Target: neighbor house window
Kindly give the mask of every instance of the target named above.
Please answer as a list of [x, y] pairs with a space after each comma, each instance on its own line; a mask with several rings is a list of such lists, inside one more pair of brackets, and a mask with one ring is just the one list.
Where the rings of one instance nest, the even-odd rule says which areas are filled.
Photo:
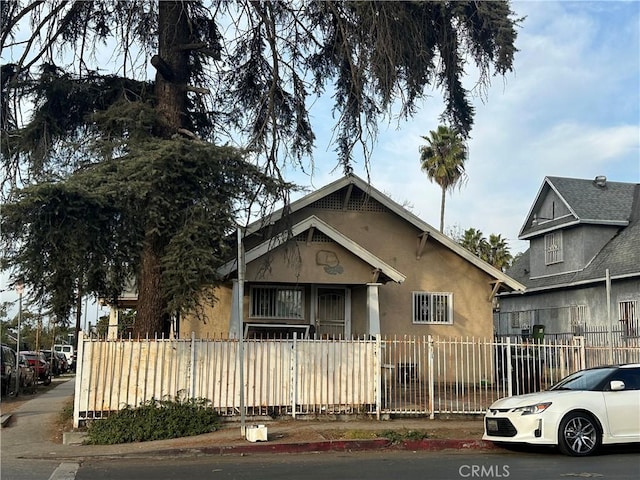
[[453, 324], [453, 293], [413, 292], [413, 323], [424, 324]]
[[549, 265], [550, 264], [558, 263], [563, 261], [562, 236], [562, 232], [553, 232], [545, 235], [545, 264]]
[[638, 308], [638, 300], [632, 300], [628, 301], [619, 302], [619, 317], [623, 331], [623, 334], [628, 337], [633, 337], [640, 336], [640, 322]]
[[570, 318], [571, 330], [573, 335], [584, 335], [584, 332], [587, 321], [587, 314], [588, 310], [586, 305], [575, 305], [570, 307]]
[[294, 319], [296, 320], [304, 318], [304, 293], [303, 289], [299, 287], [279, 286], [252, 286], [251, 290], [250, 307], [250, 318], [257, 318], [282, 319]]
[[525, 311], [510, 312], [511, 322], [511, 328], [518, 329], [526, 328], [530, 328], [530, 325], [534, 322], [532, 322], [534, 311], [530, 310]]

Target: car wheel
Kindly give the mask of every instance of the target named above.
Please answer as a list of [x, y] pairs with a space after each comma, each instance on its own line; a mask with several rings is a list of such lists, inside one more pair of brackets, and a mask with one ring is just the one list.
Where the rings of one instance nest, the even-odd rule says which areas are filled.
[[49, 375], [44, 379], [43, 384], [46, 386], [50, 384], [51, 384], [52, 381], [51, 374], [47, 374]]
[[573, 456], [586, 456], [595, 453], [599, 448], [601, 444], [601, 436], [598, 425], [590, 414], [582, 412], [572, 412], [565, 416], [562, 420], [560, 424], [558, 436], [558, 447], [563, 454]]

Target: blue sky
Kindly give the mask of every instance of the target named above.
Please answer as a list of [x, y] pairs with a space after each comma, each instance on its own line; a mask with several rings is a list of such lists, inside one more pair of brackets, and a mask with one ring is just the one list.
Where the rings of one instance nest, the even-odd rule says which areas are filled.
[[[640, 182], [640, 1], [569, 2], [561, 1], [513, 2], [512, 7], [518, 17], [526, 17], [518, 33], [514, 71], [505, 77], [494, 77], [486, 98], [475, 97], [476, 116], [469, 146], [466, 185], [446, 195], [445, 230], [475, 227], [486, 235], [497, 233], [508, 239], [513, 253], [525, 250], [528, 244], [517, 240], [518, 233], [545, 176], [589, 178], [604, 174], [611, 181]], [[399, 203], [409, 205], [412, 212], [439, 229], [440, 189], [421, 172], [419, 165], [419, 146], [425, 142], [420, 137], [437, 128], [443, 107], [440, 92], [434, 91], [417, 116], [410, 121], [380, 126], [380, 134], [370, 162], [370, 178], [373, 185]], [[330, 144], [330, 100], [322, 99], [312, 111], [318, 136], [314, 158], [315, 171], [311, 177], [291, 170], [289, 178], [302, 185], [318, 188], [342, 176]], [[362, 158], [356, 158], [354, 172], [365, 179], [367, 175]], [[470, 68], [468, 87], [472, 87], [475, 79]]]
[[[518, 34], [514, 71], [503, 78], [495, 77], [486, 98], [475, 97], [476, 116], [470, 142], [466, 185], [446, 197], [445, 230], [478, 228], [487, 236], [491, 233], [501, 234], [508, 239], [513, 254], [525, 250], [528, 244], [517, 240], [517, 235], [545, 176], [563, 176], [586, 178], [604, 175], [611, 181], [640, 182], [640, 1], [545, 1], [513, 2], [512, 7], [518, 17], [526, 16]], [[370, 180], [374, 186], [433, 226], [439, 228], [440, 190], [436, 184], [430, 183], [419, 167], [419, 146], [425, 142], [420, 138], [438, 126], [443, 107], [440, 91], [433, 91], [416, 117], [409, 121], [380, 126], [379, 137], [370, 162]], [[309, 176], [298, 170], [287, 171], [288, 179], [308, 188], [318, 188], [343, 176], [331, 144], [330, 98], [317, 100], [312, 110], [312, 119], [317, 136], [313, 175]], [[367, 179], [363, 159], [356, 156], [355, 174]], [[18, 297], [11, 289], [0, 294], [2, 301], [13, 301]], [[475, 77], [470, 68], [468, 86], [472, 88]]]

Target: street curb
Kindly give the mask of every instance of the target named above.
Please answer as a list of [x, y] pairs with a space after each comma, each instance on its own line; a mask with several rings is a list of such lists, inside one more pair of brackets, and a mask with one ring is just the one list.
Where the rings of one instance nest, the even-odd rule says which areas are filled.
[[285, 454], [335, 452], [350, 452], [380, 450], [428, 451], [453, 450], [488, 450], [496, 448], [493, 443], [482, 440], [456, 439], [429, 439], [404, 441], [395, 443], [387, 439], [381, 438], [366, 440], [333, 440], [309, 442], [283, 443], [274, 443], [262, 442], [243, 445], [202, 447], [166, 448], [138, 452], [128, 451], [119, 453], [109, 452], [94, 454], [79, 451], [71, 455], [67, 452], [58, 454], [56, 458], [86, 458], [95, 457], [118, 458], [133, 458], [167, 456], [198, 456], [209, 455], [213, 456], [234, 455], [242, 456], [252, 454]]
[[447, 439], [428, 439], [409, 441], [403, 441], [396, 444], [385, 438], [369, 440], [336, 440], [315, 442], [297, 443], [271, 444], [266, 443], [262, 444], [244, 445], [210, 448], [204, 448], [211, 454], [220, 453], [220, 455], [258, 453], [295, 453], [337, 451], [357, 451], [386, 449], [420, 451], [436, 451], [450, 449], [462, 450], [481, 449], [495, 449], [494, 443], [481, 440]]

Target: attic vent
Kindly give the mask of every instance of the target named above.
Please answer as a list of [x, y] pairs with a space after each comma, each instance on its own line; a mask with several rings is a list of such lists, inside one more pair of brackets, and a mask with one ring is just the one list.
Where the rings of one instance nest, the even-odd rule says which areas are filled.
[[[383, 212], [387, 211], [385, 207], [371, 197], [360, 190], [354, 189], [349, 199], [346, 210], [353, 211]], [[336, 210], [342, 210], [344, 206], [345, 192], [341, 190], [318, 200], [311, 205], [312, 208]]]
[[[332, 242], [333, 240], [325, 234], [317, 229], [315, 229], [313, 233], [311, 241], [313, 242], [324, 243]], [[296, 241], [305, 242], [308, 240], [307, 232], [303, 232], [296, 237]]]
[[601, 175], [595, 177], [594, 182], [595, 185], [601, 188], [603, 188], [606, 186], [606, 182], [607, 180], [606, 176]]

